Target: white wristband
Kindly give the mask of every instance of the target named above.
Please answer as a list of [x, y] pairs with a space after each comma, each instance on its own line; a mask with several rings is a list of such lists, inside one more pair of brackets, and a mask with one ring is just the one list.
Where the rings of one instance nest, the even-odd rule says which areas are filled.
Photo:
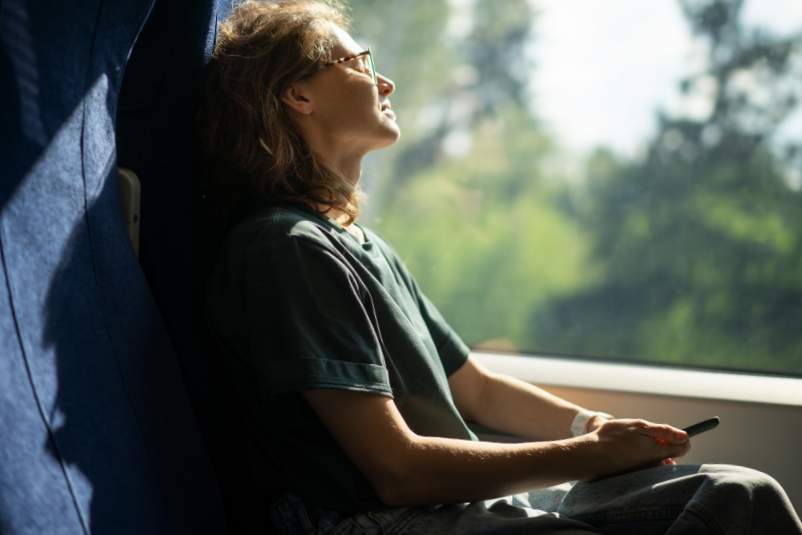
[[611, 419], [614, 417], [609, 414], [595, 411], [581, 410], [576, 415], [574, 418], [570, 428], [572, 436], [577, 436], [585, 434], [588, 432], [587, 425], [590, 419], [596, 416], [602, 417], [607, 419]]

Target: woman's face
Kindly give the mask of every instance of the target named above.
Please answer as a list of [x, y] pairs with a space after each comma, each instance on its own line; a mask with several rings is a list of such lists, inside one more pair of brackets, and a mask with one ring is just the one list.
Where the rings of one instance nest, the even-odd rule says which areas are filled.
[[[391, 111], [389, 98], [395, 87], [392, 81], [377, 72], [377, 83], [374, 83], [366, 55], [352, 60], [328, 66], [309, 78], [297, 84], [299, 93], [309, 102], [303, 121], [306, 128], [312, 135], [328, 144], [341, 145], [344, 150], [366, 152], [391, 145], [400, 137], [400, 130], [396, 122], [395, 114]], [[337, 43], [332, 52], [332, 60], [354, 55], [364, 51], [347, 32], [336, 26], [331, 25]]]

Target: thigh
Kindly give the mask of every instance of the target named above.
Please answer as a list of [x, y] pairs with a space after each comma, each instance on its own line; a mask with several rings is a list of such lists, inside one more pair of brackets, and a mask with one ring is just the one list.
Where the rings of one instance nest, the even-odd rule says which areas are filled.
[[308, 504], [299, 496], [288, 492], [281, 496], [269, 506], [268, 513], [272, 527], [277, 535], [315, 535], [329, 533], [336, 528], [340, 529], [347, 524], [348, 518], [339, 512], [325, 509]]
[[549, 487], [534, 490], [524, 494], [518, 495], [525, 499], [526, 505], [532, 508], [549, 512], [557, 512], [562, 502], [577, 482], [567, 482]]
[[484, 502], [444, 505], [432, 507], [405, 508], [401, 514], [395, 511], [365, 513], [349, 519], [349, 525], [335, 531], [337, 535], [365, 534], [426, 535], [463, 535], [496, 534], [500, 535], [531, 534], [536, 533], [540, 535], [588, 535], [600, 533], [584, 522], [560, 517], [557, 513], [549, 513], [512, 504], [512, 498], [508, 497]]
[[700, 465], [664, 465], [589, 482], [578, 482], [565, 497], [558, 510], [561, 514], [573, 518], [581, 519], [606, 531], [617, 533], [665, 533], [668, 528], [681, 513], [700, 487], [704, 485], [706, 477], [700, 474]]
[[419, 534], [423, 535], [492, 534], [507, 535], [536, 533], [540, 535], [587, 535], [600, 533], [588, 525], [578, 521], [562, 518], [557, 513], [550, 513], [525, 506], [527, 493], [478, 502], [427, 507], [388, 507], [343, 518], [337, 513], [320, 509], [306, 504], [298, 497], [288, 493], [271, 506], [271, 516], [278, 533], [290, 535], [358, 535], [390, 535]]
[[561, 514], [588, 522], [605, 532], [625, 534], [673, 533], [672, 529], [682, 533], [773, 533], [761, 530], [766, 516], [776, 517], [778, 525], [784, 522], [788, 525], [787, 499], [776, 481], [761, 472], [738, 466], [713, 464], [709, 465], [661, 466], [591, 482], [580, 482], [564, 498], [558, 510]]
[[700, 473], [701, 465], [662, 465], [592, 481], [579, 481], [563, 499], [558, 509], [561, 513], [575, 516], [604, 510], [625, 509], [642, 506], [647, 507], [669, 503], [684, 503], [690, 498], [701, 483], [695, 476]]

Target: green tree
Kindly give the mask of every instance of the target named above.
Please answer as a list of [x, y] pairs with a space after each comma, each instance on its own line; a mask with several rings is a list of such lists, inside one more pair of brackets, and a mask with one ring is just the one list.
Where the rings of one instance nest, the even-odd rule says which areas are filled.
[[[590, 245], [583, 231], [556, 206], [555, 199], [560, 192], [541, 174], [542, 158], [549, 154], [550, 140], [523, 125], [521, 115], [508, 111], [500, 119], [484, 121], [474, 132], [474, 142], [483, 148], [460, 158], [453, 158], [418, 174], [402, 188], [384, 214], [380, 226], [382, 233], [397, 248], [423, 288], [469, 345], [495, 349], [524, 350], [529, 330], [528, 313], [554, 295], [575, 289], [591, 278], [588, 261]], [[525, 157], [520, 152], [525, 148], [529, 150]]]
[[[533, 71], [525, 53], [536, 19], [526, 0], [478, 0], [471, 5], [474, 24], [469, 33], [449, 42], [450, 62], [440, 77], [449, 81], [439, 94], [430, 95], [438, 119], [426, 129], [417, 130], [398, 150], [389, 179], [380, 193], [381, 217], [373, 222], [396, 247], [423, 287], [469, 344], [520, 350], [527, 337], [529, 311], [555, 293], [575, 288], [588, 278], [587, 261], [588, 243], [574, 223], [555, 206], [561, 188], [543, 172], [545, 160], [554, 152], [554, 143], [542, 132], [527, 106], [527, 87]], [[472, 147], [462, 155], [448, 155], [448, 137], [461, 133]]]
[[[531, 71], [525, 49], [532, 30], [534, 16], [527, 0], [474, 0], [468, 5], [473, 23], [468, 35], [451, 35], [447, 30], [453, 11], [449, 1], [378, 3], [374, 0], [358, 0], [351, 2], [357, 35], [364, 35], [364, 41], [376, 43], [378, 68], [396, 81], [397, 91], [392, 98], [403, 132], [400, 143], [391, 151], [377, 153], [370, 162], [366, 174], [366, 185], [372, 199], [367, 208], [368, 219], [377, 212], [385, 212], [387, 205], [393, 203], [397, 192], [422, 171], [426, 171], [447, 158], [443, 150], [451, 135], [461, 132], [470, 135], [486, 118], [498, 116], [502, 108], [509, 109], [512, 104], [521, 115], [530, 117], [526, 107], [526, 90]], [[386, 57], [380, 53], [387, 49]]]
[[580, 292], [567, 294], [532, 312], [530, 346], [558, 352], [642, 358], [696, 365], [802, 373], [802, 192], [787, 178], [800, 149], [796, 139], [779, 151], [773, 141], [778, 127], [797, 105], [800, 97], [799, 68], [802, 52], [800, 36], [778, 37], [742, 24], [742, 0], [685, 0], [681, 4], [693, 33], [707, 45], [707, 69], [682, 81], [679, 88], [690, 98], [712, 88], [714, 95], [709, 118], [661, 114], [657, 132], [643, 161], [625, 162], [600, 149], [588, 162], [589, 190], [580, 213], [585, 226], [593, 231], [593, 254], [606, 272], [596, 285]]

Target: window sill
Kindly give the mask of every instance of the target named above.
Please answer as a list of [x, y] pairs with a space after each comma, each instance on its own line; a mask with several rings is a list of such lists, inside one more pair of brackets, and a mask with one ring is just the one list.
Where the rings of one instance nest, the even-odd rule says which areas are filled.
[[471, 352], [490, 371], [507, 374], [528, 382], [543, 385], [671, 396], [771, 404], [791, 406], [802, 406], [802, 379], [700, 370], [669, 368], [636, 364], [623, 364], [541, 356], [496, 354], [488, 352]]

